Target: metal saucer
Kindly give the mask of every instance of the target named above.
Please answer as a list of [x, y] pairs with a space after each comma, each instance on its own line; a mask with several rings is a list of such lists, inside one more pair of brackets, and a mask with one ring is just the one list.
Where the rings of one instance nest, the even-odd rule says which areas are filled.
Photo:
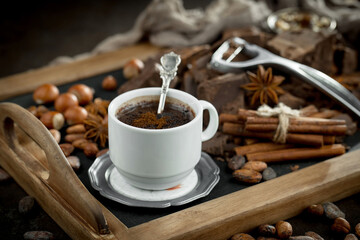
[[[198, 164], [195, 167], [193, 175], [196, 173], [197, 177], [197, 181], [196, 185], [184, 195], [172, 199], [155, 201], [153, 200], [136, 199], [130, 194], [123, 193], [117, 190], [119, 186], [114, 187], [111, 181], [111, 174], [119, 174], [114, 167], [113, 163], [112, 163], [108, 153], [105, 154], [96, 159], [89, 169], [88, 173], [92, 187], [99, 192], [103, 196], [119, 203], [130, 206], [154, 208], [163, 208], [182, 205], [203, 197], [207, 196], [219, 181], [220, 177], [219, 175], [220, 171], [219, 167], [215, 164], [212, 158], [207, 154], [203, 152]], [[143, 190], [138, 189], [144, 193], [149, 192], [150, 195], [157, 191]], [[123, 188], [125, 191], [130, 188]], [[173, 191], [168, 191], [170, 195]], [[166, 189], [160, 192], [167, 191]], [[120, 184], [126, 184], [125, 182]]]

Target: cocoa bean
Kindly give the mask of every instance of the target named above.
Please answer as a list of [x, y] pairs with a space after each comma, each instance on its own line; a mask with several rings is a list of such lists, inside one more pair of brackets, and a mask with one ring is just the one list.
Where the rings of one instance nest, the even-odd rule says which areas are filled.
[[231, 240], [254, 240], [256, 239], [251, 236], [251, 235], [243, 233], [239, 233], [234, 235], [231, 237]]
[[322, 216], [324, 213], [324, 207], [320, 204], [313, 204], [315, 205], [311, 205], [306, 209], [308, 213], [309, 213], [316, 216]]
[[85, 146], [89, 143], [91, 142], [86, 139], [82, 138], [83, 139], [78, 139], [72, 142], [72, 145], [76, 148], [83, 150]]
[[258, 233], [263, 236], [274, 236], [276, 233], [276, 228], [274, 226], [267, 224], [263, 224], [258, 227]]
[[54, 237], [52, 233], [47, 231], [27, 231], [23, 236], [25, 240], [50, 240], [54, 239]]
[[358, 223], [355, 227], [355, 232], [358, 237], [360, 237], [360, 223]]
[[276, 227], [277, 234], [281, 239], [285, 239], [290, 237], [292, 235], [293, 231], [292, 227], [290, 223], [285, 221], [280, 221], [278, 222], [277, 222], [275, 227]]
[[87, 143], [84, 148], [83, 151], [84, 149], [84, 154], [88, 157], [95, 157], [96, 155], [99, 151], [98, 146], [97, 148], [97, 144], [93, 143]]
[[339, 217], [344, 218], [345, 218], [345, 213], [344, 213], [334, 204], [330, 202], [326, 202], [322, 204], [323, 208], [324, 208], [325, 216], [330, 219], [335, 219]]
[[66, 157], [70, 156], [70, 155], [74, 150], [74, 146], [72, 144], [68, 143], [63, 143], [58, 145], [60, 146], [60, 147]]
[[258, 172], [262, 172], [263, 171], [267, 168], [267, 164], [265, 162], [259, 161], [248, 161], [250, 162], [246, 162], [242, 168], [245, 169], [249, 169], [254, 170]]
[[344, 240], [358, 240], [358, 238], [353, 234], [347, 234]]
[[243, 156], [238, 156], [236, 155], [232, 157], [228, 162], [228, 166], [230, 169], [234, 171], [239, 169], [244, 165], [246, 160], [245, 159]]
[[273, 179], [277, 177], [277, 175], [274, 169], [270, 167], [267, 167], [262, 173], [264, 181], [267, 181]]
[[109, 151], [109, 149], [107, 148], [105, 149], [103, 149], [99, 151], [96, 155], [96, 157], [99, 157], [103, 155]]
[[66, 133], [68, 134], [72, 134], [85, 133], [86, 131], [84, 124], [77, 124], [75, 125], [70, 126], [66, 129]]
[[334, 222], [331, 227], [331, 230], [335, 232], [341, 233], [345, 233], [345, 234], [349, 233], [351, 227], [348, 221], [345, 219], [341, 217], [339, 217], [335, 219]]
[[35, 203], [35, 199], [33, 197], [29, 196], [24, 196], [19, 202], [18, 207], [18, 211], [22, 214], [28, 214], [33, 208]]
[[4, 169], [0, 168], [0, 182], [4, 182], [10, 179], [11, 179], [11, 177]]
[[315, 240], [324, 240], [324, 238], [323, 238], [318, 234], [312, 231], [309, 231], [305, 233], [305, 235], [311, 237]]
[[262, 177], [261, 173], [258, 172], [253, 170], [247, 169], [239, 169], [235, 171], [234, 171], [232, 175], [236, 180], [247, 183], [257, 183], [261, 181]]
[[65, 141], [71, 143], [75, 141], [76, 140], [80, 139], [84, 139], [84, 134], [82, 133], [77, 133], [75, 134], [67, 134], [65, 137]]
[[312, 237], [308, 236], [293, 236], [289, 237], [289, 240], [314, 240]]
[[80, 167], [81, 165], [79, 157], [75, 156], [68, 156], [67, 159], [70, 165], [73, 169], [73, 170], [77, 171]]

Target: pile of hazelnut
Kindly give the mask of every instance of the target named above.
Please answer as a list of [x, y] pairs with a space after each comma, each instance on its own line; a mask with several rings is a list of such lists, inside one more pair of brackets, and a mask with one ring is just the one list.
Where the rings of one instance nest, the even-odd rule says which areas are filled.
[[[75, 84], [70, 87], [67, 92], [61, 93], [55, 85], [46, 83], [40, 86], [33, 92], [33, 99], [37, 105], [29, 107], [28, 110], [36, 116], [48, 129], [58, 144], [74, 170], [78, 170], [80, 167], [80, 161], [78, 157], [71, 155], [76, 148], [82, 150], [86, 156], [91, 158], [99, 156], [107, 152], [106, 148], [100, 151], [97, 143], [90, 139], [85, 139], [85, 134], [86, 130], [84, 122], [88, 117], [88, 112], [85, 107], [89, 104], [102, 100], [98, 98], [94, 99], [94, 89], [84, 84]], [[113, 76], [109, 75], [103, 79], [102, 84], [103, 89], [109, 91], [113, 91], [117, 89], [117, 81]], [[66, 134], [63, 139], [65, 143], [59, 143], [62, 139], [60, 130], [66, 127]], [[51, 110], [53, 105], [54, 110]]]

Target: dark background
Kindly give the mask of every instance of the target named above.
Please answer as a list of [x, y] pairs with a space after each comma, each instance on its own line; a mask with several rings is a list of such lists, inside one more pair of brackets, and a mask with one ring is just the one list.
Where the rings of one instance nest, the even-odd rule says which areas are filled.
[[[41, 1], [12, 1], [0, 7], [0, 77], [6, 76], [43, 66], [58, 56], [64, 55], [71, 56], [92, 50], [100, 41], [111, 35], [129, 30], [137, 17], [150, 1], [118, 1], [114, 0], [100, 1], [71, 1], [67, 0], [59, 1]], [[0, 239], [22, 239], [24, 232], [32, 230], [46, 230], [54, 233], [56, 239], [70, 239], [45, 212], [38, 205], [31, 214], [24, 216], [18, 213], [18, 200], [27, 195], [13, 180], [0, 184]], [[321, 233], [325, 239], [343, 239], [343, 236], [333, 236], [329, 228], [329, 223], [321, 219], [313, 219], [303, 215], [289, 220], [294, 226], [295, 234], [302, 234], [306, 231], [312, 230]], [[347, 214], [347, 218], [353, 226], [360, 221], [359, 211], [360, 207], [360, 195], [358, 194], [350, 198], [344, 199], [336, 204]], [[206, 7], [211, 1], [209, 0], [183, 0], [186, 8]], [[131, 222], [131, 211], [134, 210], [134, 217], [141, 215], [143, 209], [133, 209], [122, 207], [130, 212], [128, 225], [136, 225], [136, 221]], [[24, 103], [32, 98], [29, 94], [25, 96], [13, 99], [12, 101]], [[107, 204], [110, 209], [115, 210], [119, 206], [102, 197], [103, 204]], [[83, 167], [79, 173], [86, 176], [86, 169], [92, 162], [82, 160]], [[97, 88], [97, 82], [104, 76], [98, 76], [88, 80]], [[151, 215], [157, 215], [156, 210], [146, 210], [146, 217], [151, 218]], [[224, 177], [221, 182], [231, 181], [228, 191], [236, 185], [229, 178]], [[165, 214], [172, 211], [182, 210], [180, 207], [161, 211]], [[218, 163], [222, 172], [227, 172], [224, 163]], [[214, 188], [214, 194], [220, 194], [224, 189]], [[114, 72], [115, 76], [121, 79], [121, 72]], [[92, 194], [99, 197], [96, 191], [90, 190]], [[62, 86], [62, 92], [69, 86]], [[193, 204], [207, 200], [203, 199]]]
[[[100, 41], [113, 34], [125, 32], [132, 28], [136, 18], [145, 8], [151, 2], [148, 0], [125, 0], [103, 0], [99, 1], [91, 0], [80, 0], [76, 1], [66, 0], [59, 0], [49, 1], [45, 0], [31, 1], [7, 1], [5, 6], [3, 2], [0, 7], [0, 77], [22, 72], [32, 68], [38, 68], [48, 63], [55, 58], [62, 55], [71, 56], [92, 50]], [[185, 8], [203, 8], [211, 2], [210, 0], [183, 0]]]

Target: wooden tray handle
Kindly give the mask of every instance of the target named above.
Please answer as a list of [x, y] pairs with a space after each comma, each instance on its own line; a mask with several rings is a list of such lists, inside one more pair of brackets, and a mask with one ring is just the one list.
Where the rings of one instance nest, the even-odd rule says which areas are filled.
[[[58, 201], [62, 202], [71, 213], [76, 215], [86, 224], [91, 226], [97, 233], [102, 235], [110, 233], [107, 222], [104, 216], [101, 208], [96, 200], [86, 189], [72, 169], [62, 151], [50, 133], [46, 128], [35, 116], [25, 109], [14, 103], [0, 103], [0, 132], [8, 146], [11, 150], [17, 154], [27, 167], [33, 173], [45, 184], [46, 184]], [[18, 138], [15, 129], [19, 128], [25, 133], [45, 152], [47, 161], [43, 163], [24, 150]]]

